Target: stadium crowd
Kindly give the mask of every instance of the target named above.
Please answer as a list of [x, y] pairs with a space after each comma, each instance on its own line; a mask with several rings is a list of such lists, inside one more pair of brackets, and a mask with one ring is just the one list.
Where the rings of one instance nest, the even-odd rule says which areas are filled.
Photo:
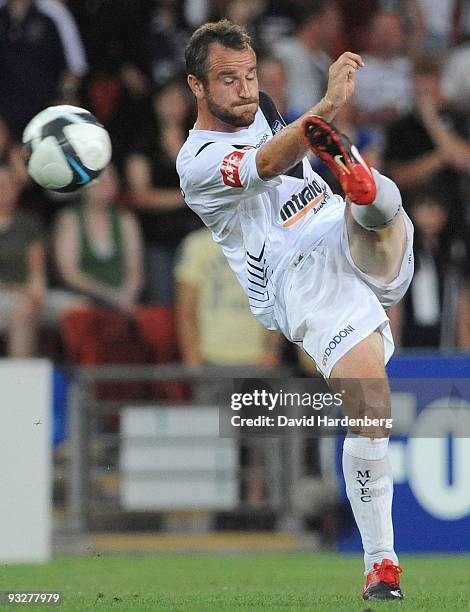
[[[367, 66], [358, 73], [354, 103], [342, 111], [336, 122], [374, 166], [389, 174], [400, 187], [416, 231], [416, 275], [404, 302], [390, 313], [398, 346], [470, 349], [470, 71], [470, 0], [249, 0], [66, 0], [0, 0], [0, 321], [4, 354], [16, 357], [43, 355], [79, 364], [181, 360], [194, 368], [205, 364], [278, 366], [289, 351], [276, 335], [266, 333], [251, 316], [243, 292], [200, 220], [184, 204], [174, 163], [194, 119], [194, 107], [184, 76], [184, 46], [194, 28], [206, 21], [225, 17], [248, 28], [258, 54], [260, 87], [270, 95], [288, 122], [301, 115], [319, 99], [326, 86], [329, 63], [347, 48], [362, 53]], [[61, 196], [40, 190], [29, 180], [20, 156], [21, 133], [27, 122], [41, 109], [57, 103], [80, 105], [94, 113], [111, 133], [114, 162], [97, 184], [78, 195]], [[310, 161], [325, 176], [329, 171], [316, 159]]]

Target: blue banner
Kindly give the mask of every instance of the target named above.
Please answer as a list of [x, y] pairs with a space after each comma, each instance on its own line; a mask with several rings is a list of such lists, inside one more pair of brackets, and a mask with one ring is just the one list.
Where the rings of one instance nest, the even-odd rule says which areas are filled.
[[[389, 452], [394, 474], [394, 491], [393, 514], [396, 551], [401, 552], [470, 552], [470, 438], [464, 425], [470, 423], [470, 354], [429, 354], [397, 355], [388, 366], [391, 389], [395, 433], [401, 426], [408, 434], [391, 436]], [[358, 552], [362, 550], [359, 534], [352, 519], [350, 529], [340, 535], [339, 549], [344, 552]], [[342, 498], [348, 506], [341, 469], [342, 440], [338, 447], [338, 470], [340, 476]], [[429, 429], [436, 421], [436, 414], [441, 420], [441, 429], [438, 436], [429, 435]]]

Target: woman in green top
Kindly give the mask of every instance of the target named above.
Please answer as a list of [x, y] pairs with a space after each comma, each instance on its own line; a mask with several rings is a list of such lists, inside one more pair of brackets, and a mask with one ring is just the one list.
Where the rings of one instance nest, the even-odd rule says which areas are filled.
[[[118, 194], [118, 183], [114, 170], [111, 166], [103, 174], [99, 181], [83, 192], [83, 203], [62, 213], [58, 219], [55, 238], [55, 256], [58, 268], [69, 289], [87, 298], [86, 306], [72, 307], [62, 316], [61, 329], [66, 354], [71, 362], [86, 365], [109, 363], [144, 363], [151, 356], [158, 364], [176, 360], [176, 344], [172, 312], [167, 308], [159, 306], [139, 306], [138, 300], [143, 278], [142, 255], [142, 240], [133, 214], [114, 207]], [[111, 397], [121, 397], [120, 393], [142, 394], [141, 383], [129, 383], [123, 388], [113, 382], [110, 389]], [[157, 385], [156, 391], [181, 400], [182, 392], [177, 383]], [[102, 307], [108, 305], [110, 310]]]
[[115, 169], [110, 165], [97, 182], [84, 191], [84, 202], [80, 205], [66, 210], [59, 216], [55, 233], [55, 258], [57, 267], [68, 288], [81, 294], [100, 304], [107, 304], [127, 315], [135, 314], [143, 280], [142, 257], [142, 243], [139, 229], [134, 217], [130, 212], [118, 210], [115, 206], [119, 191], [119, 187]]

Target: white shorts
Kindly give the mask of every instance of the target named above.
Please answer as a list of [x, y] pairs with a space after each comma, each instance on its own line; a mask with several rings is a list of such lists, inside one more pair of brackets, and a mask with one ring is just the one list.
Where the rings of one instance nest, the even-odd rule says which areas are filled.
[[276, 308], [276, 320], [287, 339], [298, 344], [312, 357], [321, 373], [328, 379], [334, 366], [349, 350], [376, 330], [381, 331], [384, 341], [385, 364], [394, 352], [394, 345], [388, 318], [385, 310], [398, 303], [403, 297], [411, 282], [414, 268], [413, 253], [413, 226], [408, 216], [404, 213], [407, 236], [407, 246], [398, 277], [390, 283], [383, 283], [362, 272], [353, 262], [350, 251], [345, 218], [342, 216], [326, 235], [308, 251], [296, 256], [284, 274], [278, 290]]

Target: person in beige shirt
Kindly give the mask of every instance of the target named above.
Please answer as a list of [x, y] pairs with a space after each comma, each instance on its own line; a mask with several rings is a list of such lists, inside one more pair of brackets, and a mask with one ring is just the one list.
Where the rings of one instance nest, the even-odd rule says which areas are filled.
[[280, 335], [266, 330], [251, 314], [246, 296], [229, 266], [221, 248], [213, 241], [210, 230], [203, 228], [188, 235], [183, 241], [175, 272], [177, 283], [176, 314], [178, 337], [183, 363], [195, 367], [211, 364], [216, 365], [239, 366], [244, 365], [275, 366], [279, 364], [278, 353]]
[[[176, 325], [182, 359], [185, 364], [195, 368], [207, 365], [276, 367], [279, 363], [280, 333], [267, 331], [251, 314], [247, 297], [230, 267], [220, 247], [214, 242], [210, 230], [203, 228], [189, 234], [182, 242], [175, 271], [176, 283]], [[250, 474], [243, 486], [245, 502], [252, 507], [263, 503], [266, 493], [266, 460], [263, 449], [259, 444], [255, 447], [245, 442], [240, 458], [241, 466], [250, 467]], [[219, 380], [211, 382], [204, 380], [203, 384], [194, 386], [193, 399], [200, 403], [224, 401], [227, 381]]]

